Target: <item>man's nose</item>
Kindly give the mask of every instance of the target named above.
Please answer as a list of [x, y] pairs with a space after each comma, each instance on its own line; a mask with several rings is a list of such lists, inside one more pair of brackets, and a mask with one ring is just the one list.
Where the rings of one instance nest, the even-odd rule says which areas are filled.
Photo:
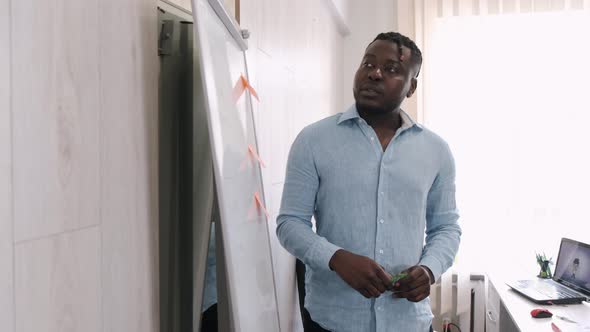
[[381, 80], [382, 78], [382, 73], [380, 68], [377, 67], [375, 68], [369, 72], [369, 78], [372, 80]]

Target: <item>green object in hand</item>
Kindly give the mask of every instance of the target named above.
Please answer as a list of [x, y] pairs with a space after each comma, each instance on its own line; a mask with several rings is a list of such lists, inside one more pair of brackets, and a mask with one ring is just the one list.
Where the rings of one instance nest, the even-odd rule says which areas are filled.
[[395, 283], [394, 284], [398, 281], [406, 277], [407, 275], [407, 273], [402, 272], [392, 276], [391, 281], [391, 283]]

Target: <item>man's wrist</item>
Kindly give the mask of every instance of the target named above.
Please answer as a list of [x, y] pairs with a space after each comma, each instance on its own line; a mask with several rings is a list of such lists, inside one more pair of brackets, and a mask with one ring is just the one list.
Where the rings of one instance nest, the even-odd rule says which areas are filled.
[[343, 250], [344, 249], [338, 249], [332, 256], [329, 261], [329, 266], [330, 270], [334, 271], [335, 270], [335, 266], [337, 262], [339, 256], [342, 254]]
[[433, 283], [434, 285], [435, 279], [434, 281], [434, 276], [431, 270], [428, 266], [424, 265], [420, 265], [420, 267], [424, 268], [428, 274], [430, 281], [431, 286]]

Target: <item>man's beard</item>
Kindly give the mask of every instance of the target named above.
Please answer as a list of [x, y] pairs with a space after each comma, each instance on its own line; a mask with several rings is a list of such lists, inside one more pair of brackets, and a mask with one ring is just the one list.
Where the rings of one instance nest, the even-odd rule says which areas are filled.
[[356, 107], [358, 111], [366, 112], [367, 113], [378, 114], [387, 113], [393, 111], [397, 108], [393, 105], [378, 106], [366, 105], [359, 104], [358, 102], [355, 102]]

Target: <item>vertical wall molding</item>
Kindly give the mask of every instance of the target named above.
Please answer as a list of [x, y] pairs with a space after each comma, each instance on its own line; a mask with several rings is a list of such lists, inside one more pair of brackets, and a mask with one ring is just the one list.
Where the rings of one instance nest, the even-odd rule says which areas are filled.
[[14, 332], [14, 285], [13, 218], [12, 171], [12, 124], [11, 89], [11, 32], [10, 0], [0, 0], [0, 38], [0, 331]]

